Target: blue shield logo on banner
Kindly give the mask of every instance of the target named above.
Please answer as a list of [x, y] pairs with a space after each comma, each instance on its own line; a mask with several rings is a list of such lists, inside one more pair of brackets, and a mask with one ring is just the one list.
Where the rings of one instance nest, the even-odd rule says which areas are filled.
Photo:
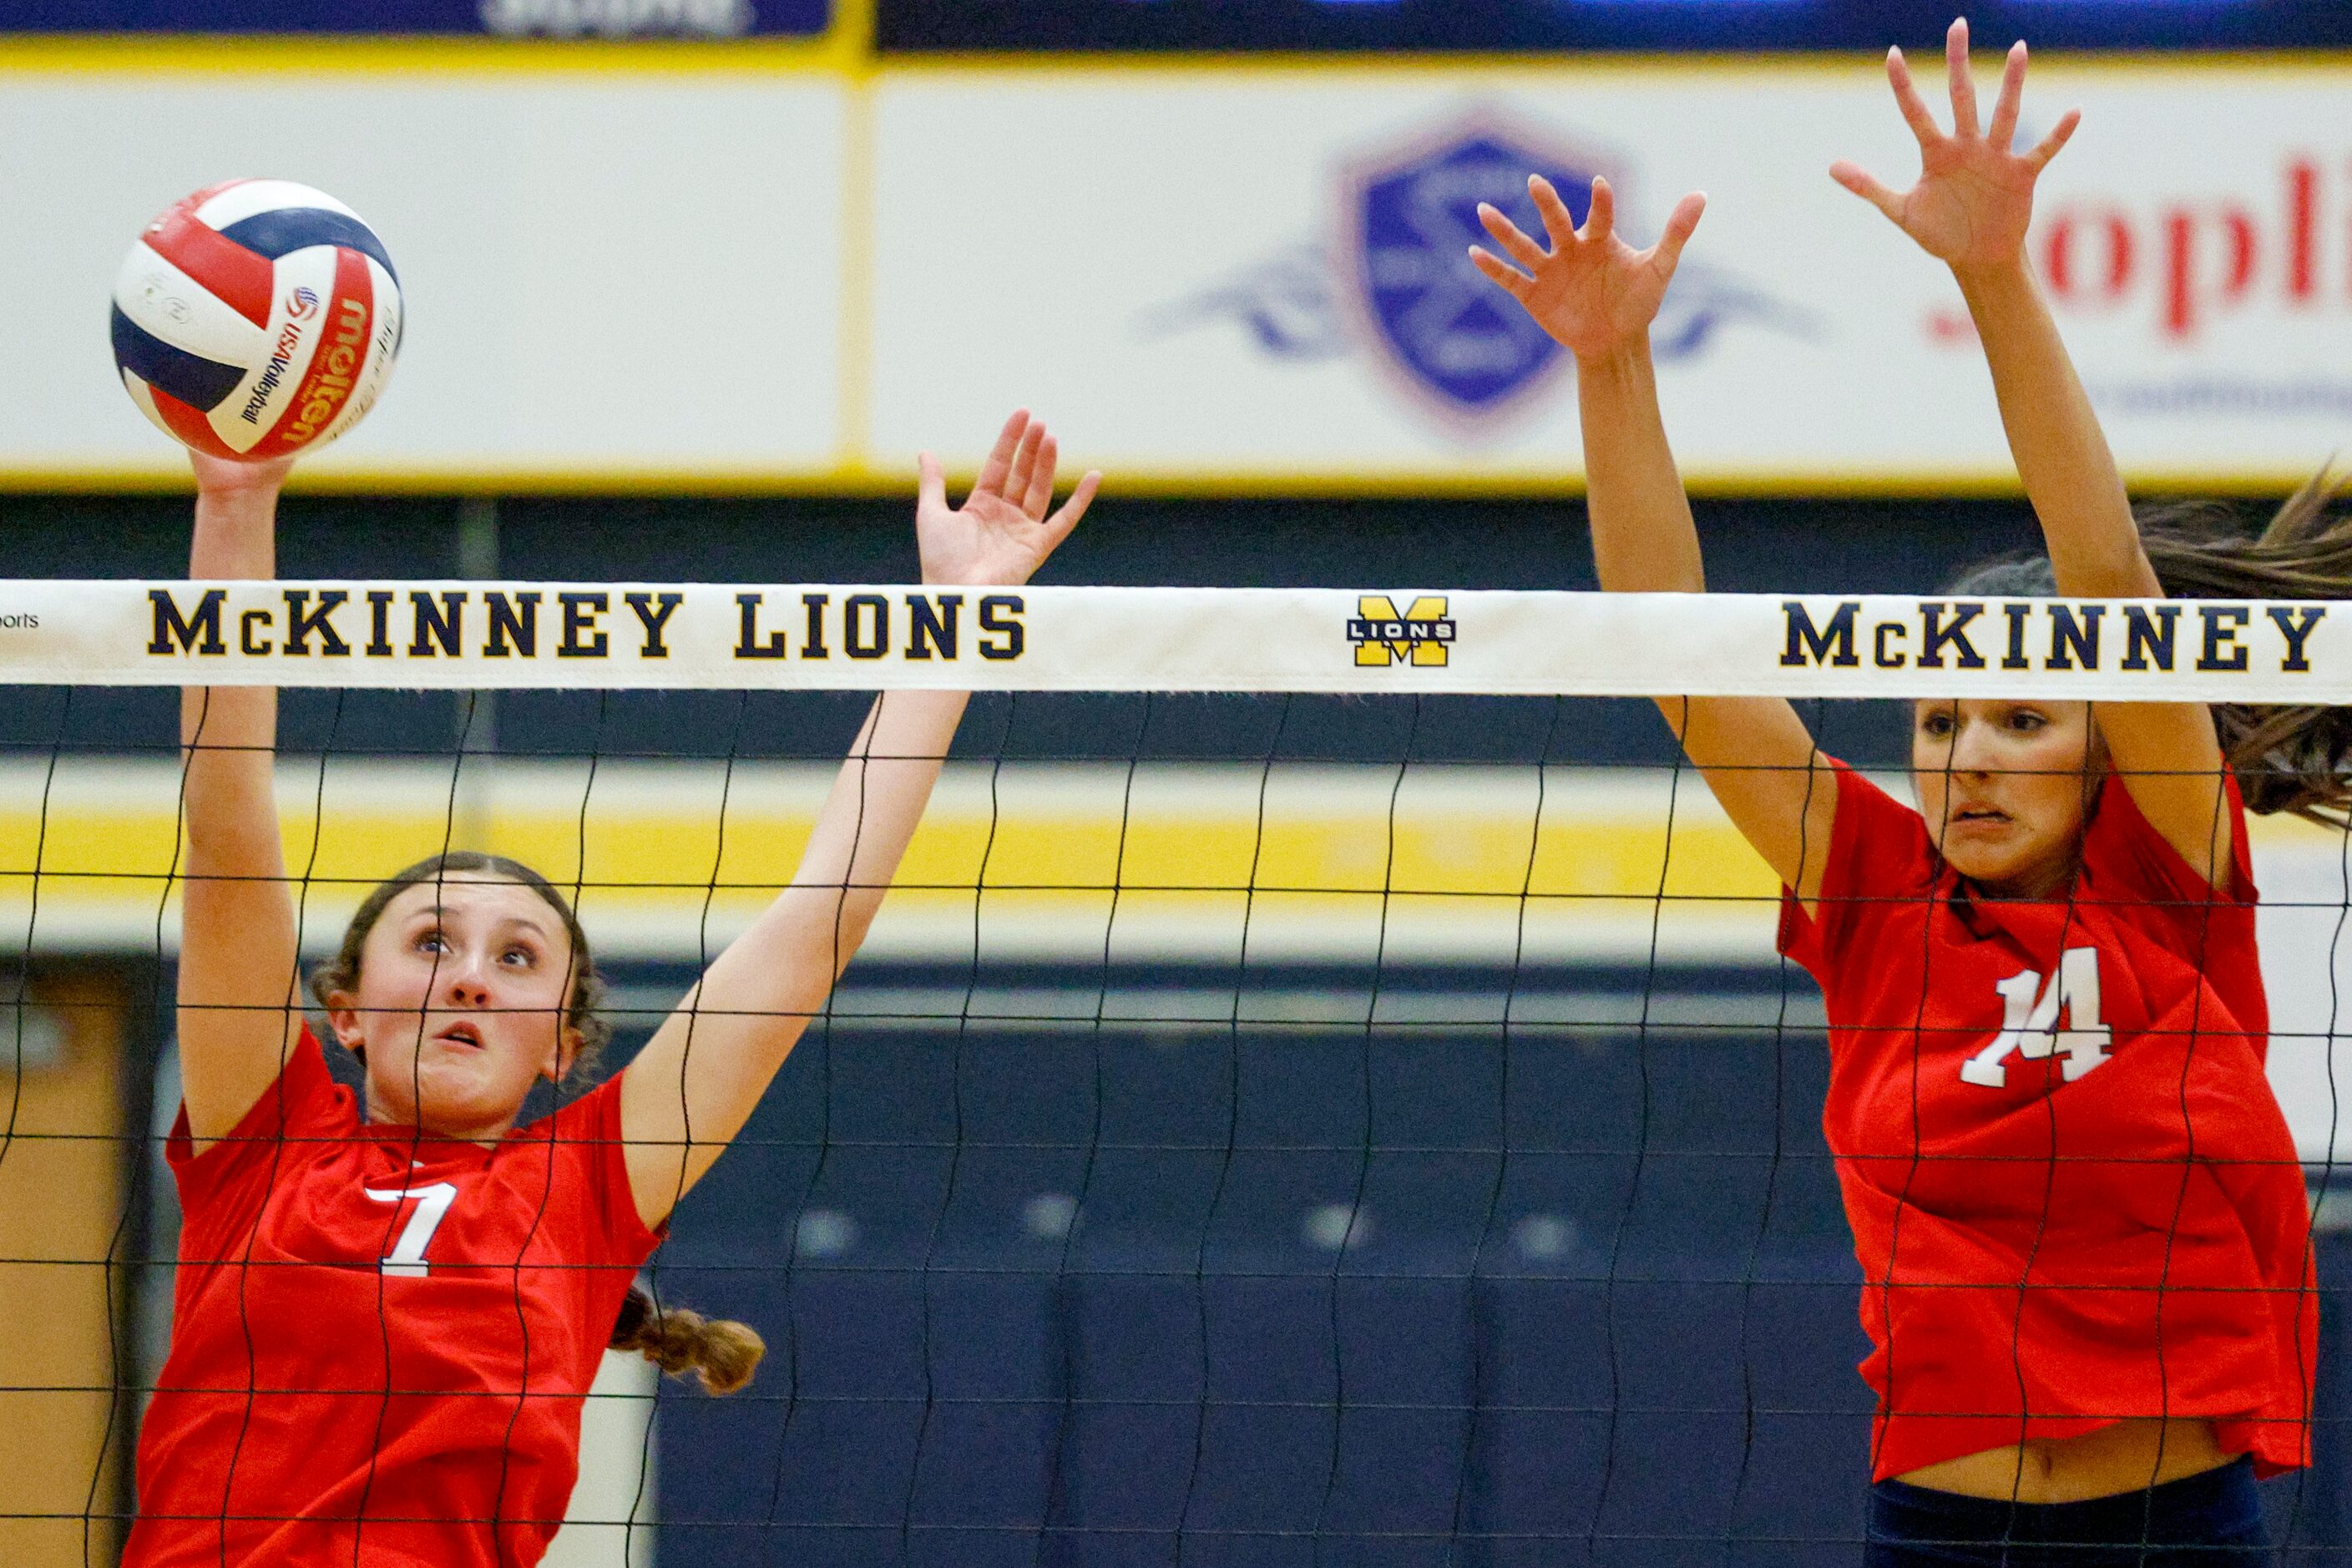
[[1612, 173], [1601, 160], [1561, 150], [1484, 115], [1472, 115], [1444, 130], [1360, 164], [1349, 174], [1342, 254], [1367, 334], [1410, 389], [1453, 422], [1474, 432], [1495, 422], [1566, 366], [1568, 356], [1512, 299], [1474, 269], [1465, 252], [1473, 243], [1492, 244], [1475, 216], [1480, 202], [1491, 204], [1539, 239], [1542, 226], [1526, 187], [1529, 174], [1542, 173], [1555, 184], [1580, 226], [1587, 214], [1594, 175]]

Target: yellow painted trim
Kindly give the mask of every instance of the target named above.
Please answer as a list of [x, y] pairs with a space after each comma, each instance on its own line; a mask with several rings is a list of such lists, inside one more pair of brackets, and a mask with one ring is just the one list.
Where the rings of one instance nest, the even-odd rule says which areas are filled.
[[[422, 36], [38, 34], [0, 32], [0, 73], [222, 74], [280, 70], [404, 74], [422, 68], [486, 74], [833, 72], [888, 79], [947, 75], [1155, 75], [1244, 79], [1286, 76], [1422, 79], [1435, 74], [1495, 78], [1555, 77], [1561, 73], [1647, 76], [1794, 75], [1845, 79], [1875, 67], [1870, 51], [1460, 53], [1150, 52], [1070, 53], [989, 51], [877, 54], [873, 49], [874, 0], [836, 0], [834, 24], [822, 38], [567, 39]], [[2167, 51], [2045, 51], [2045, 66], [2128, 75], [2240, 72], [2340, 74], [2352, 71], [2352, 49], [2192, 54]]]
[[1274, 51], [1219, 52], [944, 50], [936, 52], [887, 52], [879, 56], [886, 76], [1042, 74], [1082, 76], [1154, 74], [1191, 77], [1205, 74], [1241, 78], [1297, 75], [1420, 78], [1434, 74], [1543, 77], [1566, 69], [1609, 74], [1753, 74], [1759, 70], [1851, 73], [1857, 60], [1875, 61], [1876, 57], [1853, 54], [1622, 54], [1604, 51], [1417, 53]]
[[[1298, 953], [1423, 947], [1430, 934], [1452, 931], [1466, 951], [1572, 952], [1623, 937], [1680, 948], [1714, 930], [1767, 958], [1778, 880], [1704, 791], [1670, 800], [1664, 774], [1552, 767], [1539, 818], [1533, 771], [1523, 765], [1459, 770], [1438, 794], [1393, 797], [1379, 766], [1279, 770], [1268, 809], [1244, 767], [1179, 793], [1183, 770], [1146, 769], [1143, 804], [1116, 764], [1051, 771], [1066, 782], [1035, 791], [1017, 763], [1000, 794], [977, 767], [951, 771], [911, 843], [881, 921], [923, 916], [943, 951], [966, 953], [976, 918], [998, 934], [1094, 929], [1081, 947], [1100, 951], [1102, 923], [1115, 913], [1127, 941], [1171, 919], [1204, 921], [1237, 939], [1246, 913], [1257, 945]], [[584, 771], [505, 761], [498, 764], [457, 842], [515, 857], [581, 894], [582, 913], [606, 947], [698, 946], [755, 914], [799, 860], [832, 771], [823, 764], [738, 769], [722, 824], [717, 764], [608, 763], [583, 811]], [[182, 852], [175, 767], [69, 758], [69, 784], [53, 788], [35, 760], [0, 770], [0, 913], [23, 930], [37, 899], [37, 947], [109, 944], [148, 950], [172, 938], [172, 877]], [[301, 764], [280, 775], [285, 858], [311, 921], [331, 923], [383, 874], [453, 843], [446, 768], [336, 760], [323, 820]], [[2256, 848], [2332, 855], [2341, 837], [2287, 818], [2252, 823]]]
[[[298, 493], [334, 495], [641, 496], [779, 497], [912, 495], [912, 453], [904, 466], [849, 461], [811, 469], [629, 467], [404, 468], [298, 469], [289, 489]], [[1581, 473], [1547, 469], [1475, 474], [1440, 470], [1373, 475], [1315, 471], [1218, 472], [1123, 468], [1108, 467], [1108, 498], [1331, 500], [1576, 498], [1586, 489]], [[1820, 499], [2019, 498], [2023, 493], [2014, 473], [2004, 468], [1941, 470], [1897, 468], [1882, 470], [1754, 469], [1696, 470], [1685, 477], [1692, 494], [1713, 499], [1762, 498]], [[0, 468], [0, 494], [123, 495], [184, 493], [191, 487], [185, 469], [169, 464], [152, 468]], [[2273, 471], [2137, 470], [2126, 475], [2133, 489], [2142, 494], [2267, 497], [2289, 493], [2309, 478], [2310, 469], [2282, 468]], [[950, 471], [951, 483], [970, 482], [971, 471]]]
[[[1456, 791], [1392, 805], [1376, 768], [1325, 769], [1328, 776], [1372, 783], [1372, 789], [1323, 799], [1279, 784], [1271, 809], [1258, 810], [1255, 791], [1215, 787], [1180, 801], [1158, 774], [1147, 804], [1131, 805], [1115, 768], [1096, 767], [1076, 789], [1030, 795], [1017, 766], [1001, 799], [986, 784], [942, 790], [913, 838], [892, 899], [989, 889], [1051, 896], [1125, 890], [1169, 906], [1202, 905], [1249, 890], [1290, 898], [1512, 900], [1654, 900], [1667, 898], [1772, 900], [1777, 884], [1727, 819], [1707, 804], [1669, 812], [1661, 773], [1645, 797], [1603, 801], [1557, 788], [1537, 825], [1533, 787], [1505, 789], [1482, 803]], [[737, 794], [720, 821], [713, 765], [625, 764], [603, 775], [629, 782], [582, 807], [577, 779], [522, 763], [519, 787], [490, 786], [478, 804], [478, 844], [537, 867], [557, 882], [646, 902], [762, 906], [802, 854], [827, 781], [825, 766], [803, 764], [749, 805]], [[184, 850], [173, 771], [123, 767], [110, 788], [36, 793], [47, 775], [24, 768], [0, 777], [0, 905], [31, 892], [36, 873], [50, 897], [128, 900], [155, 909]], [[430, 766], [384, 770], [339, 758], [323, 823], [297, 794], [281, 806], [287, 867], [331, 902], [350, 900], [390, 869], [449, 846], [452, 781]], [[86, 785], [107, 776], [104, 763], [75, 758], [73, 778]], [[759, 784], [775, 772], [749, 764], [735, 782]], [[1532, 780], [1525, 767], [1491, 769], [1492, 775]]]
[[833, 20], [829, 36], [843, 66], [861, 74], [871, 68], [876, 59], [877, 15], [879, 0], [833, 0]]
[[[1788, 75], [1847, 78], [1859, 69], [1874, 75], [1881, 56], [1872, 51], [1805, 51], [1684, 53], [1586, 51], [1493, 53], [1270, 52], [1025, 52], [974, 50], [879, 55], [884, 76], [1015, 74], [1217, 76], [1226, 78], [1320, 76], [1422, 78], [1435, 74], [1516, 77], [1556, 76], [1561, 73], [1648, 76]], [[2042, 68], [2133, 75], [2179, 75], [2195, 72], [2352, 72], [2352, 49], [2185, 53], [2178, 51], [2043, 51], [2035, 56]], [[1980, 58], [1998, 64], [1999, 51], [1984, 51]]]
[[836, 35], [819, 38], [572, 40], [457, 37], [340, 37], [278, 35], [117, 35], [113, 36], [0, 34], [0, 74], [238, 75], [270, 72], [406, 75], [424, 70], [484, 75], [578, 74], [837, 74], [852, 53], [863, 58], [863, 46]]
[[[347, 495], [700, 495], [721, 496], [866, 494], [912, 491], [912, 479], [848, 465], [809, 469], [696, 468], [508, 465], [504, 466], [299, 468], [288, 489], [297, 493]], [[27, 468], [0, 468], [0, 494], [126, 495], [188, 492], [193, 485], [185, 467], [167, 462], [154, 466]]]

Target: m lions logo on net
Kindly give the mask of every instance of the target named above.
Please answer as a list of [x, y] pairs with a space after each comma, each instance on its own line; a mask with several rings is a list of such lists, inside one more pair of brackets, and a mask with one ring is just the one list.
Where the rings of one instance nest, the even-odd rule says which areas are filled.
[[1449, 616], [1447, 596], [1426, 595], [1412, 597], [1401, 614], [1392, 595], [1363, 595], [1359, 597], [1358, 614], [1347, 622], [1347, 637], [1354, 648], [1354, 663], [1360, 667], [1384, 667], [1402, 663], [1419, 667], [1442, 667], [1450, 664], [1450, 649], [1456, 638], [1456, 623]]
[[[1643, 198], [1638, 163], [1520, 121], [1493, 105], [1475, 105], [1426, 130], [1346, 162], [1326, 242], [1294, 242], [1230, 275], [1143, 315], [1142, 335], [1157, 337], [1213, 325], [1239, 324], [1259, 353], [1285, 362], [1311, 365], [1368, 351], [1391, 384], [1442, 428], [1472, 440], [1492, 436], [1537, 405], [1571, 364], [1564, 350], [1466, 259], [1471, 244], [1492, 245], [1475, 215], [1480, 202], [1494, 205], [1531, 234], [1542, 231], [1526, 184], [1530, 173], [1549, 178], [1580, 225], [1589, 208], [1593, 178], [1607, 174], [1619, 195], [1622, 225], [1638, 236]], [[1662, 363], [1702, 355], [1727, 327], [1753, 324], [1803, 339], [1820, 335], [1815, 318], [1716, 266], [1686, 256], [1654, 329], [1654, 352]]]

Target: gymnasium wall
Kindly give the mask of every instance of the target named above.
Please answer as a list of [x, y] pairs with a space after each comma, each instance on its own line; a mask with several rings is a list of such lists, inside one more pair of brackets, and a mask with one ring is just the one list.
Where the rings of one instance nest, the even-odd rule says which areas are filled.
[[[1681, 780], [1646, 703], [1060, 698], [978, 702], [923, 856], [959, 875], [999, 814], [1020, 829], [1013, 869], [1088, 886], [1004, 921], [1040, 941], [994, 956], [979, 994], [947, 900], [904, 898], [747, 1139], [682, 1212], [659, 1279], [680, 1300], [749, 1316], [778, 1349], [752, 1395], [725, 1404], [666, 1387], [655, 1436], [608, 1421], [579, 1508], [661, 1526], [607, 1533], [572, 1562], [1162, 1563], [1289, 1563], [1325, 1529], [1363, 1564], [1421, 1564], [1461, 1525], [1494, 1563], [1544, 1560], [1539, 1539], [1605, 1537], [1602, 1561], [1766, 1561], [1790, 1536], [1853, 1534], [1863, 1439], [1850, 1259], [1819, 1134], [1818, 1001], [1769, 960], [1769, 882]], [[1637, 236], [1696, 185], [1713, 204], [1661, 330], [1664, 393], [1723, 589], [1929, 589], [1964, 560], [2030, 539], [1981, 371], [1944, 280], [1822, 173], [1841, 154], [1899, 169], [1908, 149], [1868, 60], [929, 60], [882, 56], [765, 1], [687, 9], [775, 35], [721, 48], [632, 43], [593, 53], [452, 41], [0, 39], [0, 202], [34, 220], [0, 225], [0, 533], [11, 575], [173, 576], [184, 557], [184, 470], [114, 383], [104, 348], [105, 290], [138, 226], [180, 194], [233, 173], [280, 174], [336, 192], [378, 226], [401, 268], [412, 327], [394, 388], [362, 430], [306, 468], [284, 531], [288, 574], [878, 582], [910, 576], [907, 477], [919, 447], [967, 464], [1007, 408], [1036, 406], [1111, 486], [1050, 575], [1069, 583], [1587, 587], [1572, 380], [1507, 316], [1447, 318], [1468, 195], [1507, 196], [1524, 168], [1615, 181]], [[2051, 60], [2035, 102], [2088, 109], [2031, 247], [2136, 482], [2274, 499], [2352, 430], [2352, 62]], [[752, 880], [786, 864], [858, 705], [835, 697], [298, 694], [285, 702], [288, 755], [336, 752], [335, 865], [365, 876], [452, 832], [549, 858], [704, 877], [722, 764], [739, 765], [730, 866]], [[1738, 895], [1732, 927], [1520, 956], [1497, 941], [1414, 950], [1377, 984], [1355, 923], [1296, 910], [1309, 940], [1252, 967], [1196, 947], [1118, 950], [1099, 882], [1131, 765], [1158, 812], [1138, 842], [1229, 848], [1244, 827], [1230, 784], [1278, 757], [1283, 846], [1322, 876], [1354, 877], [1388, 817], [1366, 795], [1408, 756], [1439, 784], [1404, 821], [1414, 870], [1491, 885], [1532, 782], [1549, 790], [1545, 889], [1651, 910], [1672, 809], [1685, 876]], [[74, 1037], [111, 1076], [22, 1079], [9, 1092], [119, 1127], [148, 1115], [173, 932], [148, 876], [171, 842], [168, 693], [0, 694], [0, 898], [47, 991], [110, 972], [117, 1030]], [[2332, 1056], [2340, 841], [2266, 833], [2264, 879], [2311, 909], [2266, 938], [2283, 1030], [2278, 1081], [2319, 1184], [2327, 1286], [2348, 1278]], [[117, 1347], [91, 1336], [6, 1397], [59, 1436], [4, 1462], [51, 1517], [8, 1561], [79, 1561], [79, 1509], [121, 1506], [124, 1468], [83, 1461], [112, 1404]], [[693, 889], [591, 913], [632, 1019], [664, 1007], [746, 905]], [[2331, 1294], [2320, 1468], [2269, 1500], [2295, 1542], [2352, 1545], [2347, 1331]], [[152, 1170], [60, 1175], [59, 1237], [15, 1243], [0, 1290], [46, 1292], [57, 1249], [99, 1256], [126, 1203], [148, 1249]], [[1823, 716], [1832, 748], [1879, 767], [1900, 760], [1899, 716], [1857, 705]], [[164, 1279], [152, 1270], [86, 1322], [154, 1349]], [[573, 831], [589, 746], [604, 758], [594, 842]], [[511, 0], [517, 31], [564, 12]], [[601, 1408], [642, 1415], [642, 1380]], [[57, 745], [100, 762], [53, 777]]]
[[[105, 289], [138, 226], [176, 195], [235, 172], [269, 172], [332, 190], [372, 219], [401, 268], [412, 324], [394, 388], [363, 429], [311, 465], [310, 480], [341, 489], [868, 489], [896, 482], [921, 447], [966, 456], [1011, 405], [1035, 405], [1089, 458], [1159, 490], [1563, 490], [1580, 473], [1573, 394], [1561, 353], [1465, 266], [1474, 197], [1525, 207], [1524, 173], [1549, 171], [1579, 207], [1592, 176], [1609, 175], [1637, 238], [1693, 187], [1713, 203], [1657, 331], [1665, 409], [1693, 482], [1717, 492], [2008, 489], [2012, 480], [1981, 370], [1949, 280], [1824, 173], [1839, 155], [1896, 170], [1911, 153], [1870, 61], [1842, 54], [1790, 60], [1022, 62], [848, 54], [836, 43], [585, 53], [477, 44], [98, 44], [0, 38], [0, 202], [41, 219], [0, 233], [0, 479], [25, 489], [163, 483], [174, 460], [114, 384], [103, 344]], [[2128, 471], [2144, 485], [2275, 487], [2305, 476], [2352, 428], [2352, 68], [2332, 56], [2175, 62], [2056, 58], [2036, 75], [2034, 113], [2079, 102], [2087, 128], [2050, 174], [2032, 248]], [[338, 127], [335, 135], [257, 139], [254, 105], [274, 124]]]

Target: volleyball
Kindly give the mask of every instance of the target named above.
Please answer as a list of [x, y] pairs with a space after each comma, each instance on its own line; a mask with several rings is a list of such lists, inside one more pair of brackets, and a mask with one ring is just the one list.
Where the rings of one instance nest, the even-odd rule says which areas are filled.
[[173, 205], [144, 229], [124, 259], [112, 297], [111, 334], [117, 367], [132, 399], [159, 428], [199, 452], [260, 461], [322, 447], [359, 424], [389, 381], [401, 341], [403, 312], [397, 277], [385, 247], [370, 226], [346, 205], [315, 188], [279, 180], [239, 179], [205, 188]]

